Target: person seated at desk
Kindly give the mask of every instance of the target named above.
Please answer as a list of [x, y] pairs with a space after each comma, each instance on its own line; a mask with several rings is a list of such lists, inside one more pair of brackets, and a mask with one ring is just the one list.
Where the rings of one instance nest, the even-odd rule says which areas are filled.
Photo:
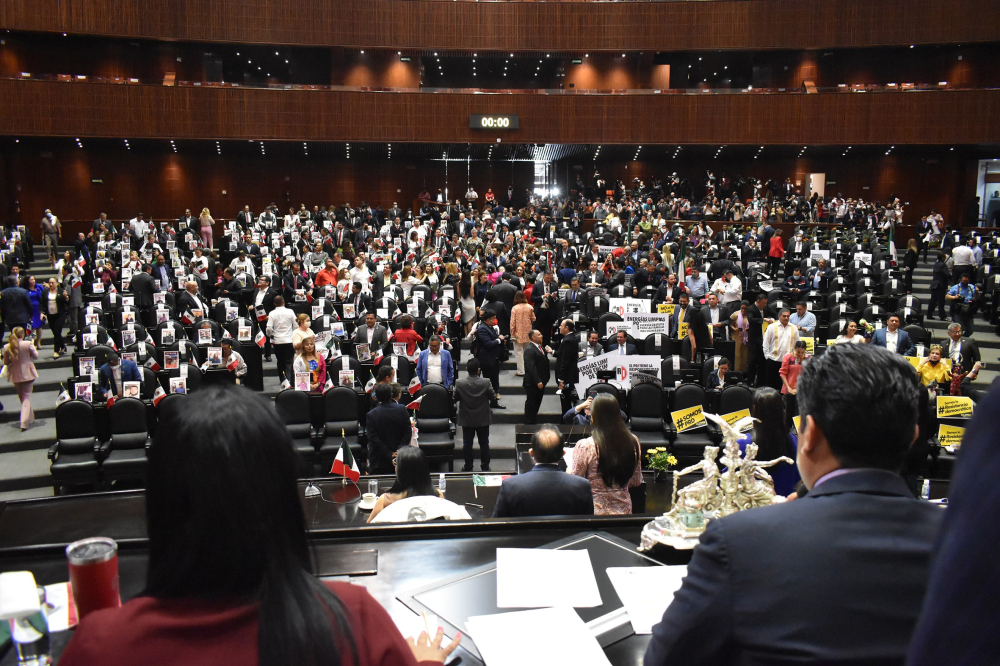
[[562, 434], [551, 428], [543, 428], [534, 433], [529, 453], [536, 464], [526, 473], [512, 476], [502, 482], [492, 517], [505, 517], [569, 515], [594, 515], [594, 506], [591, 485], [586, 479], [562, 473], [558, 464], [564, 453]]
[[917, 366], [917, 372], [921, 383], [926, 386], [936, 382], [939, 386], [943, 387], [947, 385], [951, 382], [951, 374], [946, 365], [942, 361], [942, 347], [936, 344], [932, 344], [929, 349], [927, 358]]
[[637, 352], [635, 345], [627, 343], [627, 332], [620, 330], [616, 332], [616, 341], [609, 344], [608, 347], [608, 352], [613, 352], [626, 355], [635, 355]]
[[368, 439], [368, 461], [370, 474], [387, 474], [392, 472], [392, 455], [399, 449], [410, 444], [412, 431], [409, 415], [405, 407], [395, 402], [394, 388], [387, 384], [377, 384], [374, 390], [378, 405], [367, 413], [366, 428]]
[[128, 381], [141, 382], [142, 376], [135, 362], [127, 360], [121, 361], [119, 354], [111, 351], [107, 356], [107, 362], [99, 368], [99, 392], [106, 399], [110, 396], [117, 398], [122, 397], [123, 389], [123, 383]]
[[442, 348], [442, 340], [437, 334], [430, 337], [429, 348], [420, 352], [416, 364], [416, 373], [422, 385], [433, 384], [441, 384], [447, 389], [451, 388], [454, 378], [454, 368], [450, 352]]
[[376, 349], [388, 343], [388, 333], [386, 328], [377, 322], [376, 312], [369, 312], [365, 314], [365, 322], [363, 326], [357, 327], [353, 338], [354, 344], [368, 344], [373, 354]]
[[593, 435], [577, 442], [566, 472], [589, 479], [591, 484], [596, 515], [629, 515], [632, 511], [632, 504], [628, 489], [642, 484], [640, 445], [637, 438], [628, 430], [622, 417], [618, 400], [610, 394], [602, 393], [594, 397], [590, 407], [593, 426]]
[[801, 274], [801, 268], [797, 267], [793, 269], [793, 274], [786, 278], [782, 286], [783, 291], [789, 292], [796, 297], [804, 293], [808, 293], [810, 290], [808, 279]]
[[445, 499], [432, 483], [428, 463], [424, 454], [417, 446], [405, 446], [400, 448], [395, 457], [396, 480], [391, 490], [379, 497], [367, 521], [368, 523], [419, 522], [442, 519], [455, 520], [471, 520], [465, 507]]
[[797, 329], [799, 333], [799, 337], [813, 337], [817, 323], [815, 315], [807, 309], [807, 305], [803, 300], [795, 304], [795, 312], [790, 315], [789, 323]]
[[903, 664], [927, 589], [931, 555], [944, 513], [938, 506], [916, 499], [898, 472], [918, 433], [919, 391], [911, 365], [898, 355], [871, 345], [835, 345], [804, 365], [797, 388], [802, 417], [797, 449], [797, 465], [808, 494], [791, 502], [738, 512], [709, 523], [693, 553], [685, 578], [659, 624], [655, 625], [644, 660], [645, 666], [751, 664]]
[[229, 369], [234, 374], [236, 384], [241, 384], [241, 379], [248, 373], [248, 368], [241, 354], [232, 349], [232, 341], [228, 338], [223, 338], [220, 344], [222, 351], [222, 367]]
[[[362, 587], [343, 582], [322, 582], [313, 575], [297, 476], [298, 458], [286, 429], [269, 400], [245, 388], [230, 385], [204, 387], [201, 400], [162, 414], [149, 455], [145, 506], [149, 556], [143, 593], [119, 607], [92, 612], [81, 621], [59, 661], [64, 666], [123, 666], [137, 664], [259, 664], [265, 666], [342, 663], [423, 665], [443, 662], [458, 644], [458, 637], [442, 649], [440, 632], [432, 641], [425, 634], [408, 646], [383, 607]], [[219, 413], [231, 417], [224, 428], [219, 428]]]
[[[762, 387], [754, 391], [750, 412], [755, 421], [753, 431], [742, 435], [739, 441], [741, 452], [745, 452], [747, 445], [752, 443], [758, 445], [756, 459], [766, 461], [786, 456], [795, 461], [797, 442], [797, 433], [790, 432], [786, 425], [786, 410], [780, 393], [770, 387]], [[796, 465], [782, 462], [772, 467], [768, 471], [773, 481], [775, 494], [788, 497], [801, 479]]]
[[710, 390], [720, 390], [725, 386], [726, 376], [729, 371], [729, 360], [725, 357], [721, 357], [718, 364], [717, 368], [710, 373], [708, 378], [707, 387]]

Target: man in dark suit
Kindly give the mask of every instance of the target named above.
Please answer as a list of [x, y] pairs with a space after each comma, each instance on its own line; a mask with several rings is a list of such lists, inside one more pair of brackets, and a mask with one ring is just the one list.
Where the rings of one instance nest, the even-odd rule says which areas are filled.
[[574, 322], [570, 319], [565, 319], [561, 322], [559, 331], [562, 337], [556, 358], [556, 378], [561, 394], [562, 411], [566, 410], [572, 403], [572, 396], [575, 384], [579, 379], [578, 365], [580, 348], [582, 342], [579, 335], [575, 331]]
[[26, 328], [32, 317], [32, 305], [27, 291], [18, 285], [18, 276], [9, 274], [6, 279], [6, 287], [0, 293], [0, 317], [7, 331], [12, 332], [15, 327], [21, 327]]
[[208, 310], [208, 301], [198, 293], [198, 282], [191, 280], [186, 283], [186, 290], [180, 294], [177, 300], [177, 307], [178, 313], [182, 314], [188, 311], [194, 312], [196, 310], [200, 310], [203, 317], [207, 316]]
[[132, 381], [141, 382], [142, 377], [136, 363], [128, 360], [122, 361], [116, 352], [110, 352], [107, 357], [107, 362], [99, 368], [99, 392], [106, 399], [110, 396], [121, 398], [123, 390], [123, 382]]
[[362, 291], [362, 284], [359, 282], [354, 282], [352, 286], [352, 294], [345, 302], [355, 305], [355, 316], [360, 316], [362, 312], [366, 313], [374, 311], [371, 297]]
[[478, 437], [480, 451], [481, 471], [490, 471], [489, 433], [491, 422], [491, 405], [497, 398], [490, 381], [481, 375], [481, 367], [478, 359], [472, 357], [467, 364], [468, 375], [456, 381], [454, 395], [459, 404], [457, 424], [463, 428], [464, 473], [473, 471], [473, 438]]
[[729, 323], [729, 315], [725, 308], [718, 304], [718, 299], [715, 293], [708, 293], [705, 305], [692, 315], [690, 325], [688, 329], [688, 337], [691, 342], [691, 361], [694, 362], [696, 353], [715, 347], [715, 342], [724, 340]]
[[687, 292], [680, 292], [676, 301], [676, 306], [673, 313], [668, 320], [668, 335], [674, 339], [680, 339], [679, 335], [681, 324], [689, 322], [695, 311], [689, 305], [690, 300]]
[[242, 230], [247, 231], [253, 225], [254, 219], [248, 205], [245, 205], [242, 211], [237, 216], [237, 223]]
[[395, 403], [392, 399], [392, 387], [388, 384], [380, 384], [375, 387], [375, 395], [378, 405], [367, 413], [366, 422], [366, 431], [368, 439], [368, 474], [394, 474], [392, 461], [393, 455], [400, 447], [409, 445], [412, 433], [409, 415], [405, 406]]
[[919, 387], [910, 365], [899, 356], [870, 345], [837, 345], [804, 365], [796, 387], [802, 423], [797, 448], [797, 465], [808, 494], [794, 501], [740, 512], [710, 522], [693, 554], [684, 581], [654, 632], [643, 662], [648, 666], [667, 664], [903, 664], [927, 585], [931, 551], [943, 514], [940, 508], [914, 498], [898, 471], [918, 432]]
[[537, 327], [542, 336], [542, 340], [545, 345], [549, 344], [553, 325], [555, 320], [556, 307], [558, 300], [558, 285], [554, 282], [552, 271], [545, 271], [541, 282], [536, 281], [532, 291], [532, 299]]
[[894, 349], [895, 353], [906, 356], [913, 356], [915, 351], [915, 347], [907, 332], [899, 328], [899, 317], [894, 312], [888, 316], [886, 328], [882, 328], [874, 331], [871, 338], [871, 344], [879, 347], [888, 348], [888, 345], [891, 341], [895, 345]]
[[173, 273], [172, 269], [167, 265], [164, 255], [157, 255], [156, 264], [152, 266], [151, 275], [154, 281], [159, 281], [158, 291], [168, 291], [171, 289]]
[[154, 325], [152, 310], [154, 306], [153, 299], [156, 289], [150, 264], [144, 263], [140, 272], [132, 275], [129, 286], [131, 292], [135, 297], [135, 304], [143, 324], [148, 327]]
[[376, 312], [369, 310], [365, 316], [365, 324], [356, 329], [353, 340], [356, 344], [367, 343], [373, 352], [388, 343], [388, 334], [385, 327], [377, 323]]
[[499, 380], [500, 358], [505, 340], [494, 328], [497, 324], [497, 315], [491, 310], [485, 309], [482, 316], [483, 320], [475, 331], [476, 358], [480, 361], [482, 373], [490, 381], [495, 393], [495, 398], [491, 404], [492, 408], [507, 409], [499, 403]]
[[767, 307], [768, 296], [766, 292], [759, 292], [755, 301], [747, 310], [747, 314], [749, 325], [748, 332], [748, 353], [747, 382], [755, 386], [760, 386], [764, 380], [765, 359], [763, 349], [763, 324], [766, 319], [765, 311]]
[[953, 364], [957, 363], [961, 365], [962, 373], [967, 373], [960, 383], [960, 389], [963, 396], [971, 397], [970, 392], [974, 390], [974, 383], [982, 366], [981, 355], [975, 340], [962, 336], [963, 330], [962, 325], [958, 323], [951, 323], [948, 330], [948, 338], [940, 342], [943, 352], [942, 356], [950, 358]]
[[502, 482], [492, 517], [550, 516], [555, 515], [590, 515], [594, 513], [592, 490], [588, 481], [582, 477], [564, 473], [559, 467], [558, 463], [564, 452], [562, 434], [550, 428], [542, 428], [533, 435], [529, 452], [536, 464], [526, 473], [512, 476]]
[[[611, 352], [628, 355], [633, 355], [637, 354], [637, 350], [634, 344], [627, 343], [627, 333], [623, 330], [616, 331], [616, 337], [614, 342], [609, 343], [608, 348], [608, 352]], [[624, 347], [624, 352], [621, 351]]]
[[530, 332], [531, 343], [524, 349], [524, 364], [525, 372], [523, 380], [523, 385], [526, 391], [525, 414], [525, 424], [535, 424], [537, 420], [537, 414], [543, 398], [545, 388], [550, 378], [550, 367], [547, 352], [552, 351], [542, 346], [543, 340], [541, 332], [535, 329]]
[[934, 553], [934, 561], [920, 619], [914, 632], [907, 663], [911, 666], [936, 666], [942, 664], [986, 664], [995, 662], [1000, 643], [1000, 635], [997, 631], [996, 601], [1000, 596], [1000, 580], [996, 575], [996, 554], [1000, 545], [997, 530], [985, 527], [997, 524], [1000, 519], [1000, 493], [995, 481], [1000, 473], [1000, 449], [995, 445], [1000, 439], [1000, 421], [995, 417], [1000, 411], [1000, 388], [994, 387], [979, 403], [964, 436], [961, 451], [951, 478], [948, 507]]
[[294, 304], [297, 290], [308, 290], [310, 286], [308, 277], [303, 274], [300, 261], [294, 261], [290, 269], [285, 272], [282, 279], [282, 295], [287, 304]]
[[511, 312], [514, 306], [514, 298], [518, 290], [508, 279], [503, 279], [494, 286], [487, 295], [487, 301], [499, 301], [503, 303], [506, 308], [507, 312]]
[[603, 271], [599, 269], [597, 261], [590, 261], [588, 270], [579, 274], [581, 284], [584, 288], [595, 287], [605, 287], [607, 284], [607, 278]]

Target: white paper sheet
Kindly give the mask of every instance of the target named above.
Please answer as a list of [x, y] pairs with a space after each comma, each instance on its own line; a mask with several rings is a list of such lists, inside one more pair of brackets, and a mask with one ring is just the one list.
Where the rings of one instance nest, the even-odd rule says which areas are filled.
[[471, 617], [467, 620], [466, 628], [487, 666], [524, 666], [528, 664], [571, 664], [575, 666], [611, 666], [602, 649], [577, 613], [570, 608], [559, 608], [549, 608]]
[[653, 626], [660, 621], [666, 609], [672, 601], [675, 592], [681, 587], [682, 581], [687, 572], [687, 565], [673, 566], [625, 567], [608, 568], [607, 573], [619, 597], [624, 605], [635, 634], [650, 634]]
[[[497, 608], [538, 608], [559, 606], [572, 608], [600, 606], [602, 602], [588, 550], [497, 548]], [[542, 571], [544, 575], [535, 575]]]

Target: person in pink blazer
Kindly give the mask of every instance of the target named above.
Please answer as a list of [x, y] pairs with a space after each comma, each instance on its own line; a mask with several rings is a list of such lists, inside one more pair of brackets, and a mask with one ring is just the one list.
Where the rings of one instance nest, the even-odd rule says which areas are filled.
[[34, 420], [34, 416], [30, 400], [33, 384], [37, 378], [38, 374], [33, 362], [38, 356], [37, 350], [29, 340], [25, 340], [25, 329], [21, 327], [15, 327], [8, 339], [8, 343], [3, 348], [2, 357], [3, 363], [8, 369], [8, 379], [15, 387], [21, 404], [20, 425], [23, 433]]

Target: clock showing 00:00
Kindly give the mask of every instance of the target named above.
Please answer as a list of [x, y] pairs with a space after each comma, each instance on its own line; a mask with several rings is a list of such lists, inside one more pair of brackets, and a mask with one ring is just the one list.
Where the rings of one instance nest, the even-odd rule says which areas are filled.
[[519, 128], [519, 119], [517, 115], [486, 115], [474, 114], [470, 116], [470, 128], [475, 129], [498, 129], [507, 130]]

